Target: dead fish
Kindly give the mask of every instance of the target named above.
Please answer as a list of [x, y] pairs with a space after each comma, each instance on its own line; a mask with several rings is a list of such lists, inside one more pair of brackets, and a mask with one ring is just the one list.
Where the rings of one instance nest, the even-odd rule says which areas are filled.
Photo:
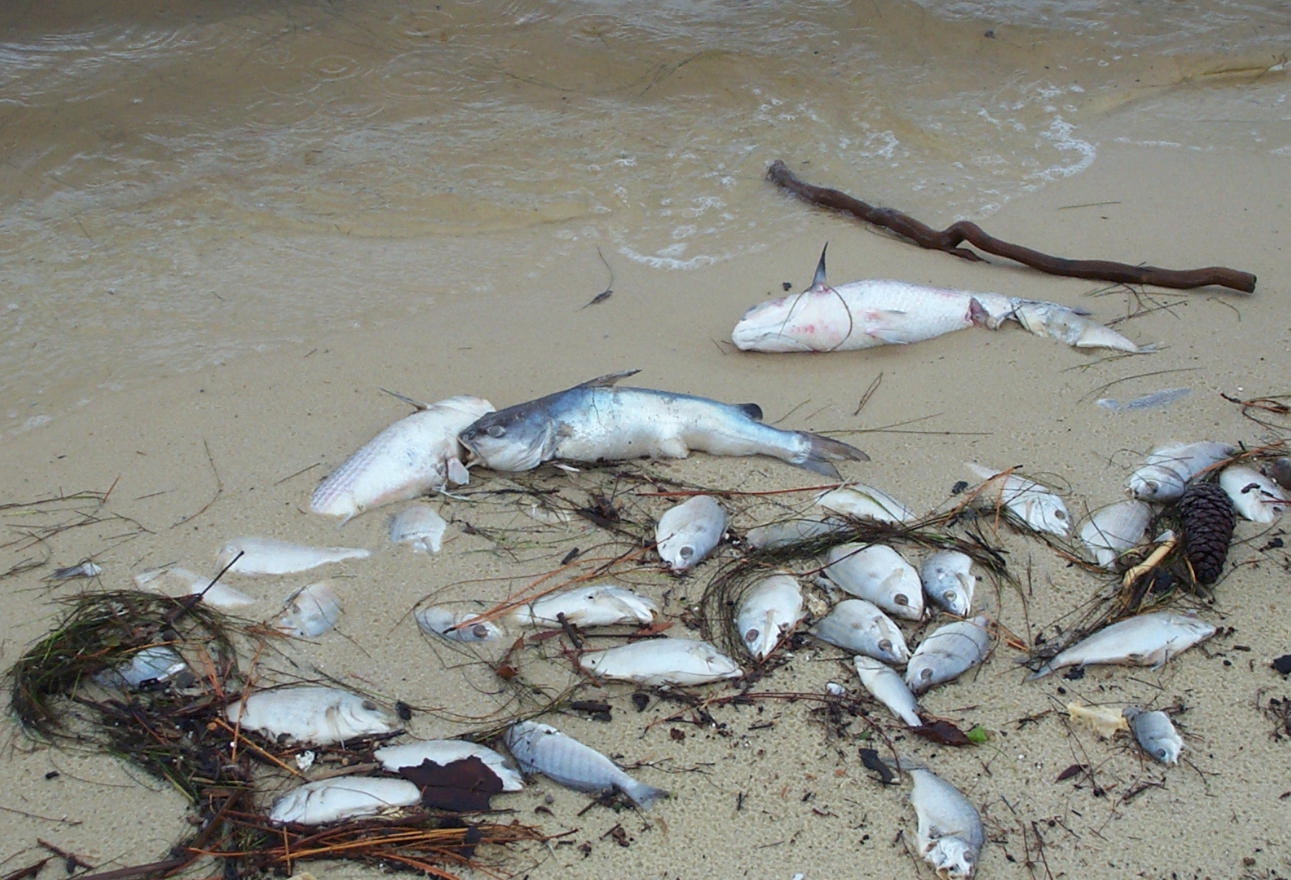
[[1079, 533], [1080, 538], [1100, 566], [1110, 569], [1121, 555], [1141, 543], [1152, 518], [1152, 511], [1148, 504], [1138, 499], [1130, 499], [1103, 507], [1092, 513], [1082, 526]]
[[1144, 464], [1130, 475], [1127, 485], [1127, 492], [1133, 497], [1147, 501], [1164, 502], [1176, 500], [1181, 497], [1188, 481], [1203, 471], [1235, 454], [1236, 448], [1227, 444], [1211, 441], [1202, 441], [1193, 443], [1170, 445], [1156, 449], [1148, 455]]
[[279, 630], [300, 639], [316, 637], [334, 628], [341, 612], [339, 600], [334, 588], [324, 580], [301, 588], [288, 596], [284, 603], [286, 611], [277, 624]]
[[823, 520], [809, 519], [794, 519], [771, 523], [751, 529], [745, 534], [745, 540], [750, 547], [757, 550], [773, 550], [819, 537], [846, 527], [843, 522], [827, 518]]
[[807, 614], [800, 583], [793, 576], [781, 573], [764, 578], [752, 585], [743, 596], [736, 618], [736, 627], [745, 646], [754, 659], [760, 661], [768, 657], [786, 635], [792, 632]]
[[868, 518], [880, 522], [902, 523], [914, 521], [916, 517], [910, 508], [881, 490], [861, 484], [851, 483], [822, 493], [816, 497], [816, 503], [823, 508], [832, 512], [858, 518]]
[[461, 395], [428, 405], [415, 404], [420, 409], [385, 429], [351, 456], [316, 488], [311, 499], [311, 510], [315, 513], [343, 517], [346, 521], [369, 508], [413, 498], [430, 491], [441, 491], [451, 482], [464, 485], [469, 479], [457, 435], [481, 416], [494, 411], [492, 404], [478, 397]]
[[830, 581], [851, 595], [867, 600], [887, 612], [904, 619], [919, 620], [923, 613], [923, 590], [917, 571], [892, 548], [884, 545], [863, 545], [856, 542], [834, 546], [828, 553], [826, 567], [821, 571]]
[[1135, 616], [1110, 625], [1062, 651], [1029, 676], [1027, 681], [1043, 677], [1060, 668], [1101, 664], [1115, 664], [1159, 667], [1172, 657], [1213, 635], [1216, 627], [1192, 616], [1161, 611]]
[[229, 722], [276, 739], [284, 735], [297, 742], [327, 745], [366, 736], [391, 732], [395, 729], [388, 715], [372, 701], [360, 695], [339, 688], [317, 685], [303, 685], [258, 691], [233, 702], [224, 711]]
[[898, 769], [912, 777], [913, 785], [909, 798], [917, 816], [916, 844], [920, 853], [943, 880], [966, 880], [974, 875], [985, 839], [985, 835], [979, 812], [957, 788], [918, 763], [903, 759]]
[[1095, 405], [1116, 412], [1134, 411], [1163, 407], [1171, 404], [1191, 394], [1191, 389], [1187, 387], [1177, 387], [1152, 393], [1126, 401], [1120, 401], [1108, 398], [1100, 398], [1095, 400]]
[[984, 481], [980, 497], [1007, 508], [1034, 531], [1051, 533], [1064, 538], [1070, 535], [1070, 517], [1061, 498], [1040, 484], [1024, 478], [973, 463], [966, 463], [967, 467]]
[[499, 638], [503, 635], [503, 631], [495, 622], [479, 620], [480, 612], [472, 611], [457, 611], [441, 606], [429, 606], [417, 610], [414, 616], [420, 628], [425, 632], [439, 636], [452, 641], [467, 642], [489, 641]]
[[580, 666], [597, 677], [631, 681], [650, 686], [675, 685], [684, 686], [701, 684], [740, 676], [742, 671], [738, 664], [706, 641], [678, 638], [661, 638], [637, 641], [609, 649], [584, 653], [579, 659]]
[[1084, 725], [1102, 737], [1111, 738], [1118, 731], [1131, 729], [1123, 711], [1106, 706], [1086, 706], [1080, 699], [1067, 704], [1067, 710], [1072, 721]]
[[319, 548], [268, 538], [244, 537], [226, 543], [217, 556], [217, 565], [222, 568], [231, 564], [230, 571], [246, 575], [279, 575], [301, 572], [321, 565], [349, 559], [359, 559], [371, 556], [367, 549], [335, 547]]
[[166, 567], [142, 571], [135, 576], [137, 586], [175, 597], [201, 594], [203, 603], [222, 610], [230, 611], [248, 607], [258, 600], [220, 581], [216, 582], [211, 579], [182, 568]]
[[440, 514], [429, 504], [419, 503], [410, 506], [391, 519], [390, 539], [391, 543], [410, 543], [414, 552], [427, 553], [438, 553], [441, 549], [443, 536], [448, 525]]
[[1078, 348], [1097, 347], [1136, 353], [1147, 350], [1113, 330], [1087, 317], [1079, 311], [1052, 302], [1013, 299], [1010, 316], [1017, 320], [1023, 327], [1038, 336], [1052, 338]]
[[343, 820], [375, 815], [420, 804], [421, 792], [417, 785], [403, 779], [348, 776], [327, 779], [302, 785], [277, 799], [270, 810], [269, 819], [276, 824], [293, 823], [319, 825]]
[[650, 809], [656, 801], [670, 796], [667, 791], [644, 784], [634, 779], [601, 753], [548, 725], [524, 720], [510, 727], [504, 737], [504, 741], [522, 770], [527, 773], [541, 773], [561, 785], [583, 792], [620, 791], [644, 809]]
[[173, 648], [165, 645], [154, 645], [136, 651], [127, 662], [119, 664], [95, 676], [95, 681], [103, 687], [124, 687], [130, 689], [137, 689], [149, 682], [163, 683], [171, 679], [188, 669], [186, 662]]
[[971, 575], [972, 558], [959, 551], [937, 551], [925, 559], [920, 569], [920, 578], [925, 592], [938, 606], [959, 617], [966, 617], [971, 611], [976, 579]]
[[443, 766], [475, 756], [498, 776], [502, 783], [502, 791], [520, 791], [523, 787], [523, 779], [517, 770], [499, 753], [485, 746], [461, 740], [430, 740], [381, 747], [374, 751], [374, 757], [388, 771], [397, 773], [401, 768], [418, 767], [427, 759], [435, 764]]
[[588, 462], [642, 458], [685, 458], [694, 450], [729, 456], [768, 455], [837, 479], [836, 460], [868, 461], [864, 452], [840, 441], [806, 432], [780, 430], [761, 423], [762, 412], [755, 404], [731, 405], [696, 396], [646, 389], [612, 387], [614, 383], [637, 370], [600, 377], [566, 390], [483, 417], [461, 433], [460, 439], [491, 470], [524, 472], [553, 459]]
[[1145, 752], [1164, 764], [1171, 765], [1178, 763], [1183, 743], [1181, 738], [1168, 715], [1161, 711], [1146, 711], [1132, 707], [1125, 709], [1123, 714], [1128, 721], [1136, 739]]
[[656, 529], [656, 548], [661, 558], [670, 569], [676, 572], [688, 570], [708, 556], [721, 540], [725, 532], [727, 521], [726, 512], [716, 500], [707, 495], [698, 495], [671, 508], [661, 516]]
[[970, 620], [958, 621], [942, 626], [925, 637], [913, 652], [907, 665], [906, 683], [917, 696], [937, 685], [954, 679], [983, 662], [990, 651], [989, 620], [980, 615]]
[[1288, 499], [1280, 486], [1258, 471], [1246, 465], [1234, 464], [1226, 467], [1220, 472], [1219, 483], [1231, 500], [1237, 513], [1247, 520], [1260, 523], [1272, 523], [1287, 509]]
[[881, 661], [867, 656], [859, 655], [853, 658], [857, 673], [866, 689], [898, 718], [910, 727], [921, 727], [923, 722], [919, 715], [919, 708], [915, 697], [900, 674]]
[[559, 626], [562, 613], [567, 622], [578, 627], [593, 627], [619, 625], [648, 625], [660, 614], [657, 605], [650, 599], [621, 586], [602, 584], [549, 594], [513, 611], [510, 618], [516, 625]]
[[828, 614], [811, 628], [810, 632], [819, 639], [847, 650], [896, 665], [904, 665], [909, 659], [909, 651], [901, 630], [875, 605], [863, 599], [848, 599], [838, 603]]
[[58, 581], [96, 577], [101, 574], [103, 568], [88, 560], [73, 566], [59, 568], [44, 578], [45, 581]]

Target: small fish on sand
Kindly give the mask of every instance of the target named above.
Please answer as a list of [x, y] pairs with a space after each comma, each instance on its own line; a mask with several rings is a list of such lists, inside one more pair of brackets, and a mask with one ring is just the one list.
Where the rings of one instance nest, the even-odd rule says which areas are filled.
[[320, 825], [343, 820], [377, 815], [416, 805], [421, 802], [421, 792], [417, 785], [403, 779], [349, 776], [326, 779], [302, 785], [277, 799], [270, 810], [269, 819], [276, 824], [295, 823], [310, 825]]
[[245, 575], [279, 575], [296, 573], [327, 564], [350, 559], [361, 559], [370, 556], [370, 551], [360, 548], [329, 547], [319, 548], [270, 538], [244, 537], [226, 543], [217, 554], [217, 565], [221, 568], [229, 566], [229, 571]]
[[388, 714], [370, 700], [350, 691], [322, 685], [301, 685], [254, 692], [244, 699], [236, 699], [225, 708], [225, 716], [230, 723], [275, 738], [285, 735], [296, 742], [326, 745], [366, 736], [392, 732], [395, 728]]
[[985, 481], [980, 491], [979, 498], [992, 505], [997, 504], [1006, 508], [1030, 528], [1039, 532], [1045, 532], [1065, 538], [1069, 536], [1071, 524], [1069, 515], [1062, 499], [1039, 483], [1011, 474], [973, 463], [965, 463], [972, 472]]
[[188, 669], [186, 662], [174, 649], [166, 645], [153, 645], [136, 651], [127, 662], [119, 664], [96, 675], [94, 680], [104, 687], [124, 687], [128, 689], [138, 689], [149, 683], [161, 683], [169, 681]]
[[920, 620], [923, 614], [923, 589], [917, 571], [893, 549], [885, 545], [864, 545], [855, 542], [831, 547], [822, 573], [828, 580], [849, 594], [868, 601], [890, 614], [910, 620]]
[[925, 637], [912, 654], [907, 665], [906, 683], [917, 696], [937, 685], [954, 679], [983, 662], [990, 651], [989, 619], [980, 615], [970, 620], [958, 621], [942, 626]]
[[682, 686], [697, 685], [740, 676], [742, 671], [738, 664], [705, 641], [680, 638], [659, 638], [638, 641], [605, 650], [586, 652], [579, 657], [579, 664], [583, 669], [600, 678], [632, 681], [649, 686], [673, 685]]
[[1219, 483], [1231, 500], [1237, 513], [1245, 519], [1260, 523], [1271, 523], [1280, 517], [1288, 507], [1288, 498], [1280, 486], [1260, 472], [1246, 465], [1234, 464], [1226, 467], [1220, 472]]
[[1096, 509], [1082, 525], [1079, 532], [1080, 539], [1101, 567], [1111, 569], [1122, 554], [1140, 544], [1152, 519], [1152, 508], [1146, 503], [1137, 499], [1130, 499]]
[[801, 587], [797, 579], [791, 575], [781, 573], [768, 576], [755, 583], [744, 593], [736, 617], [736, 626], [742, 641], [752, 657], [758, 661], [765, 659], [788, 634], [792, 632], [805, 617], [807, 612]]
[[867, 656], [859, 655], [854, 658], [854, 666], [865, 688], [891, 711], [893, 715], [910, 727], [918, 727], [923, 725], [916, 698], [899, 673], [881, 661]]
[[709, 495], [697, 495], [680, 504], [673, 506], [662, 515], [656, 527], [656, 549], [664, 563], [674, 572], [689, 570], [709, 555], [719, 544], [726, 530], [727, 516], [721, 505]]
[[851, 517], [872, 519], [879, 522], [901, 523], [914, 521], [916, 517], [911, 509], [901, 502], [879, 489], [858, 483], [852, 483], [820, 493], [815, 502], [825, 510]]
[[973, 876], [986, 838], [979, 812], [957, 788], [918, 763], [903, 758], [898, 770], [909, 775], [914, 782], [909, 798], [917, 817], [916, 845], [919, 852], [942, 880], [967, 880]]
[[1164, 711], [1146, 711], [1133, 707], [1125, 709], [1123, 714], [1127, 719], [1136, 739], [1145, 752], [1164, 764], [1173, 765], [1178, 763], [1183, 743], [1169, 716]]
[[427, 606], [416, 611], [414, 616], [418, 625], [423, 631], [452, 641], [465, 642], [492, 641], [504, 635], [502, 628], [492, 621], [479, 620], [481, 612], [466, 610], [458, 611], [442, 606]]
[[656, 801], [669, 796], [669, 792], [638, 782], [601, 753], [548, 725], [525, 720], [510, 727], [503, 740], [522, 770], [527, 773], [541, 773], [561, 785], [583, 792], [620, 791], [644, 809], [650, 809]]
[[416, 404], [418, 411], [394, 423], [362, 447], [319, 484], [310, 501], [313, 513], [343, 517], [345, 521], [372, 507], [413, 498], [431, 491], [441, 491], [450, 483], [466, 484], [470, 476], [462, 461], [463, 451], [457, 438], [458, 434], [478, 418], [495, 410], [487, 400], [462, 394], [430, 405]]
[[692, 450], [727, 456], [767, 455], [838, 479], [835, 461], [868, 461], [866, 453], [838, 440], [806, 432], [781, 430], [761, 423], [762, 411], [754, 404], [732, 405], [694, 396], [648, 389], [614, 387], [617, 381], [638, 371], [631, 371], [599, 377], [563, 391], [484, 416], [462, 432], [459, 439], [489, 468], [500, 471], [526, 471], [553, 459], [582, 462], [647, 458], [686, 458]]
[[1107, 706], [1087, 706], [1079, 699], [1067, 704], [1066, 708], [1072, 721], [1090, 729], [1100, 736], [1110, 738], [1119, 731], [1129, 731], [1130, 725], [1123, 711]]
[[1143, 614], [1111, 624], [1059, 653], [1029, 676], [1027, 680], [1037, 679], [1064, 667], [1110, 664], [1159, 667], [1172, 657], [1213, 635], [1217, 631], [1214, 626], [1195, 617], [1162, 611]]
[[336, 624], [341, 612], [339, 599], [333, 586], [324, 580], [301, 588], [288, 596], [284, 603], [285, 612], [277, 624], [278, 629], [297, 638], [314, 638], [332, 629]]
[[1079, 311], [1052, 302], [1014, 299], [1010, 316], [1035, 335], [1051, 338], [1077, 348], [1104, 348], [1134, 353], [1151, 350], [1153, 346], [1143, 348], [1117, 332], [1087, 317]]
[[1189, 480], [1202, 472], [1235, 454], [1238, 449], [1228, 444], [1211, 441], [1202, 441], [1188, 444], [1175, 444], [1157, 448], [1146, 457], [1145, 463], [1133, 472], [1127, 481], [1127, 493], [1132, 497], [1147, 501], [1163, 503], [1180, 499]]
[[756, 550], [773, 550], [819, 537], [844, 528], [846, 524], [841, 520], [827, 519], [792, 519], [774, 522], [752, 528], [745, 534], [745, 540], [750, 547]]
[[502, 791], [520, 791], [523, 787], [523, 779], [514, 767], [499, 753], [485, 746], [461, 740], [428, 740], [386, 746], [376, 749], [372, 755], [387, 771], [396, 772], [403, 768], [419, 766], [428, 760], [437, 765], [443, 766], [472, 757], [478, 758], [502, 781]]
[[976, 580], [971, 573], [972, 558], [959, 551], [937, 551], [927, 556], [920, 568], [920, 578], [925, 592], [933, 602], [950, 613], [960, 617], [967, 617], [971, 612]]
[[425, 553], [439, 553], [442, 546], [442, 539], [447, 527], [447, 523], [434, 507], [425, 503], [417, 503], [410, 506], [392, 518], [390, 528], [390, 542], [395, 543], [410, 543], [414, 552]]
[[848, 599], [840, 602], [809, 630], [815, 637], [844, 649], [891, 664], [904, 665], [910, 656], [904, 636], [896, 624], [875, 605], [863, 599]]
[[220, 581], [216, 582], [212, 579], [179, 567], [165, 567], [141, 571], [133, 578], [139, 587], [175, 597], [201, 594], [203, 604], [226, 611], [235, 611], [255, 604], [257, 599]]
[[608, 584], [598, 584], [550, 594], [518, 608], [509, 616], [510, 621], [519, 626], [560, 626], [561, 614], [569, 624], [581, 627], [596, 627], [620, 625], [649, 625], [660, 613], [656, 604], [650, 599], [624, 587]]
[[1124, 401], [1107, 398], [1100, 398], [1095, 400], [1095, 404], [1100, 407], [1115, 412], [1128, 412], [1165, 407], [1191, 394], [1191, 389], [1187, 387], [1178, 387], [1155, 392], [1136, 398]]
[[59, 568], [44, 578], [45, 581], [61, 581], [97, 577], [102, 573], [102, 569], [99, 565], [87, 560], [76, 565]]

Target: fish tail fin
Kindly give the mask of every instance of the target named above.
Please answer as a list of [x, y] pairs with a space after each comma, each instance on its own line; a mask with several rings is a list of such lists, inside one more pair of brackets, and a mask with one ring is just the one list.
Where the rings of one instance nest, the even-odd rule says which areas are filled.
[[908, 755], [903, 755], [898, 753], [896, 757], [880, 756], [880, 760], [891, 769], [899, 773], [908, 773], [912, 770], [928, 770], [927, 765], [921, 761]]
[[652, 809], [656, 801], [671, 797], [671, 792], [633, 780], [631, 784], [624, 784], [621, 789], [636, 803], [644, 810]]
[[1054, 671], [1054, 667], [1050, 663], [1046, 663], [1027, 676], [1023, 681], [1032, 681], [1046, 676], [1050, 674]]
[[801, 461], [795, 459], [793, 463], [812, 471], [836, 479], [840, 476], [832, 461], [869, 461], [870, 457], [863, 451], [847, 443], [828, 437], [808, 432], [797, 432], [808, 442], [808, 448]]

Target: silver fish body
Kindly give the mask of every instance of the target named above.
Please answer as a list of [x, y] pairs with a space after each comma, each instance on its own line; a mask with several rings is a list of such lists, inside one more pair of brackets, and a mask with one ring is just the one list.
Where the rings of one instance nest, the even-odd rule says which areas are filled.
[[1030, 528], [1039, 532], [1047, 532], [1064, 538], [1070, 535], [1070, 517], [1062, 499], [1037, 482], [972, 463], [967, 463], [968, 468], [985, 481], [979, 497], [992, 504], [998, 504], [1008, 509]]
[[829, 511], [858, 518], [867, 518], [882, 522], [900, 523], [913, 521], [916, 517], [911, 509], [901, 502], [881, 490], [866, 485], [853, 483], [823, 492], [816, 497], [816, 504]]
[[458, 611], [442, 606], [427, 606], [416, 610], [414, 616], [418, 625], [424, 632], [457, 642], [472, 642], [489, 641], [499, 638], [503, 635], [503, 631], [495, 622], [479, 620], [480, 613], [468, 610]]
[[553, 459], [588, 462], [648, 458], [686, 458], [692, 450], [727, 456], [767, 455], [836, 478], [835, 460], [869, 460], [865, 453], [841, 441], [805, 432], [781, 430], [761, 423], [761, 410], [753, 404], [737, 406], [689, 395], [646, 389], [612, 387], [625, 373], [601, 377], [560, 392], [484, 416], [462, 432], [459, 439], [489, 468], [500, 471], [526, 471]]
[[919, 852], [932, 865], [938, 876], [947, 880], [966, 880], [974, 875], [985, 839], [985, 835], [979, 812], [957, 788], [924, 767], [910, 767], [905, 770], [913, 780], [910, 801], [916, 812], [917, 822], [916, 841]]
[[172, 596], [184, 596], [201, 594], [203, 603], [225, 611], [235, 611], [255, 604], [257, 599], [224, 583], [179, 567], [167, 567], [142, 571], [135, 576], [137, 586]]
[[1146, 502], [1136, 499], [1129, 499], [1095, 510], [1081, 527], [1079, 533], [1080, 538], [1100, 566], [1111, 569], [1119, 556], [1140, 543], [1152, 518], [1152, 510]]
[[154, 645], [137, 650], [128, 661], [117, 665], [100, 673], [94, 677], [96, 682], [103, 686], [136, 689], [149, 682], [159, 683], [167, 681], [188, 669], [186, 662], [174, 649], [166, 645]]
[[523, 779], [501, 754], [485, 746], [461, 740], [428, 740], [380, 747], [374, 751], [373, 756], [387, 771], [396, 772], [403, 768], [418, 767], [428, 760], [442, 767], [452, 763], [476, 757], [501, 779], [503, 791], [520, 791], [523, 787]]
[[752, 657], [759, 661], [765, 659], [788, 633], [792, 632], [807, 615], [801, 586], [795, 577], [787, 574], [774, 574], [753, 584], [743, 596], [736, 617], [736, 625], [742, 641]]
[[1139, 615], [1110, 625], [1062, 651], [1029, 676], [1028, 680], [1039, 678], [1063, 667], [1105, 664], [1115, 664], [1158, 667], [1177, 654], [1213, 635], [1216, 630], [1214, 626], [1191, 616], [1162, 611]]
[[621, 791], [644, 809], [649, 809], [657, 800], [668, 797], [667, 791], [644, 784], [634, 779], [604, 755], [548, 725], [524, 720], [510, 727], [504, 737], [504, 741], [522, 770], [527, 773], [541, 773], [559, 784], [579, 791], [598, 792], [613, 790]]
[[289, 595], [284, 603], [285, 613], [278, 621], [277, 629], [300, 639], [317, 637], [333, 628], [339, 619], [341, 608], [335, 589], [328, 583], [324, 581], [303, 587]]
[[659, 609], [652, 600], [623, 587], [607, 584], [601, 584], [563, 591], [544, 596], [517, 609], [509, 617], [516, 625], [559, 626], [561, 614], [571, 624], [581, 627], [591, 627], [621, 625], [648, 625], [659, 615]]
[[1136, 739], [1145, 752], [1164, 764], [1171, 765], [1178, 763], [1182, 747], [1182, 740], [1168, 715], [1161, 711], [1146, 711], [1132, 707], [1124, 710], [1124, 716], [1128, 721]]
[[708, 556], [719, 544], [726, 530], [727, 514], [720, 504], [709, 495], [698, 495], [668, 509], [661, 517], [656, 528], [656, 549], [664, 563], [675, 572], [688, 570]]
[[811, 628], [811, 633], [819, 639], [847, 650], [891, 664], [903, 665], [909, 660], [910, 654], [902, 632], [877, 606], [863, 599], [848, 599], [841, 602]]
[[883, 662], [868, 656], [859, 655], [854, 658], [854, 666], [863, 684], [869, 692], [909, 727], [917, 727], [923, 725], [916, 698], [900, 674]]
[[390, 717], [373, 702], [357, 694], [337, 688], [315, 685], [304, 685], [255, 692], [243, 700], [234, 701], [224, 711], [229, 722], [274, 738], [285, 735], [297, 742], [326, 745], [366, 736], [391, 732], [395, 729]]
[[1013, 299], [1011, 315], [1026, 329], [1036, 335], [1051, 338], [1079, 348], [1096, 347], [1137, 353], [1143, 350], [1135, 343], [1113, 330], [1070, 308], [1051, 302]]
[[296, 573], [326, 564], [352, 559], [361, 559], [370, 556], [370, 551], [360, 548], [330, 547], [315, 547], [269, 538], [243, 537], [226, 543], [217, 555], [217, 563], [221, 568], [231, 564], [230, 571], [247, 575], [279, 575]]
[[417, 785], [403, 779], [349, 776], [322, 780], [302, 785], [277, 799], [270, 810], [269, 817], [272, 822], [281, 824], [290, 822], [311, 825], [318, 825], [342, 820], [376, 815], [419, 804], [421, 800], [421, 792]]
[[311, 510], [316, 513], [350, 518], [370, 508], [416, 497], [427, 492], [443, 490], [450, 481], [461, 484], [469, 480], [457, 435], [474, 421], [495, 409], [487, 400], [467, 395], [460, 395], [429, 405], [391, 425], [362, 447], [319, 484], [311, 499]]
[[987, 618], [980, 615], [972, 619], [947, 624], [927, 635], [914, 651], [907, 665], [906, 682], [916, 696], [937, 685], [954, 679], [983, 662], [990, 651], [990, 637]]
[[392, 518], [390, 528], [390, 542], [395, 543], [409, 543], [415, 553], [437, 553], [441, 550], [443, 536], [447, 528], [447, 523], [433, 506], [423, 503], [419, 503], [410, 506]]
[[867, 600], [886, 612], [905, 619], [919, 620], [923, 613], [923, 590], [917, 571], [892, 548], [884, 545], [866, 545], [852, 543], [834, 546], [828, 553], [827, 563], [822, 572], [830, 581], [851, 595]]
[[1219, 483], [1231, 500], [1237, 513], [1247, 520], [1260, 523], [1272, 523], [1288, 508], [1288, 497], [1279, 485], [1255, 469], [1245, 465], [1234, 464], [1224, 468], [1219, 474]]
[[678, 638], [661, 638], [636, 641], [609, 649], [584, 653], [579, 658], [580, 666], [597, 677], [631, 681], [650, 686], [674, 685], [683, 686], [702, 684], [740, 676], [742, 671], [738, 664], [706, 641]]
[[1127, 483], [1127, 492], [1132, 496], [1146, 501], [1165, 502], [1176, 500], [1181, 497], [1188, 481], [1210, 467], [1230, 457], [1237, 451], [1235, 447], [1223, 443], [1211, 441], [1202, 441], [1194, 443], [1170, 445], [1153, 450], [1147, 457], [1144, 464], [1131, 474]]
[[769, 523], [765, 525], [752, 528], [745, 534], [745, 539], [749, 546], [756, 550], [772, 550], [813, 539], [840, 530], [846, 526], [842, 520], [826, 519], [792, 519]]
[[926, 557], [920, 569], [920, 578], [925, 592], [938, 606], [959, 617], [966, 617], [970, 615], [976, 581], [971, 572], [972, 558], [958, 551], [937, 551]]

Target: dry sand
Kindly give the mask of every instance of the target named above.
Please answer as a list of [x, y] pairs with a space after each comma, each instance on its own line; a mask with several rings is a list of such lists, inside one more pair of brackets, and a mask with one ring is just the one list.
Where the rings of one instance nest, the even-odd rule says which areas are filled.
[[[61, 533], [41, 548], [4, 548], [0, 569], [48, 549], [51, 565], [4, 580], [3, 657], [6, 666], [56, 621], [57, 599], [83, 587], [42, 583], [50, 568], [92, 556], [103, 568], [101, 586], [125, 590], [138, 570], [174, 561], [208, 571], [222, 542], [242, 534], [373, 548], [374, 557], [333, 570], [346, 609], [339, 632], [289, 649], [296, 662], [419, 708], [410, 730], [419, 737], [460, 730], [437, 710], [484, 717], [504, 701], [482, 663], [497, 652], [461, 653], [423, 639], [407, 612], [426, 595], [491, 604], [550, 569], [573, 547], [604, 555], [608, 537], [584, 525], [545, 528], [498, 502], [444, 500], [452, 525], [442, 554], [429, 558], [385, 545], [386, 510], [366, 514], [344, 527], [305, 512], [314, 483], [406, 408], [378, 387], [428, 400], [474, 392], [504, 407], [616, 369], [641, 368], [637, 384], [761, 404], [769, 419], [794, 428], [844, 432], [874, 460], [842, 468], [846, 477], [880, 486], [920, 511], [944, 504], [967, 459], [1044, 475], [1069, 488], [1072, 512], [1118, 500], [1126, 474], [1158, 441], [1204, 439], [1258, 443], [1275, 436], [1223, 398], [1283, 394], [1291, 360], [1286, 233], [1291, 167], [1285, 159], [1119, 146], [1106, 148], [1090, 171], [1010, 203], [986, 224], [994, 234], [1051, 252], [1184, 268], [1221, 263], [1257, 273], [1260, 286], [1251, 296], [1217, 290], [1088, 296], [1098, 285], [927, 253], [819, 212], [803, 230], [748, 257], [696, 272], [664, 274], [638, 265], [618, 266], [610, 300], [579, 310], [605, 284], [601, 274], [557, 266], [537, 277], [496, 278], [493, 294], [454, 298], [396, 325], [354, 329], [100, 398], [44, 428], [4, 441], [0, 502], [28, 502], [63, 492], [113, 489], [105, 512], [140, 524], [140, 534], [122, 519]], [[874, 715], [904, 750], [920, 756], [978, 805], [988, 826], [980, 877], [1273, 877], [1289, 873], [1287, 748], [1259, 707], [1291, 690], [1268, 663], [1291, 648], [1282, 595], [1290, 559], [1258, 528], [1244, 522], [1209, 619], [1233, 630], [1157, 670], [1091, 669], [1082, 680], [1022, 683], [1018, 653], [1001, 644], [982, 671], [929, 694], [926, 710], [991, 732], [988, 744], [954, 751], [906, 737], [881, 708]], [[656, 700], [638, 715], [625, 685], [585, 691], [614, 704], [611, 724], [561, 714], [547, 719], [676, 793], [652, 813], [611, 812], [540, 778], [526, 791], [494, 802], [562, 837], [560, 845], [483, 854], [530, 877], [930, 877], [906, 851], [915, 825], [902, 788], [882, 788], [859, 763], [856, 720], [841, 737], [802, 701], [713, 708], [715, 726], [663, 720], [682, 707]], [[738, 354], [725, 341], [736, 317], [788, 281], [801, 288], [827, 239], [833, 281], [886, 277], [1081, 304], [1104, 321], [1147, 307], [1119, 329], [1160, 352], [1130, 359], [1078, 351], [1019, 331], [968, 331], [913, 346], [818, 356]], [[33, 745], [10, 727], [0, 830], [6, 872], [33, 861], [38, 836], [106, 868], [156, 860], [186, 834], [186, 805], [175, 792], [110, 758]], [[1094, 596], [1103, 584], [1036, 541], [1000, 534], [1028, 600], [981, 589], [981, 600], [1017, 634], [1035, 633]], [[1167, 769], [1145, 760], [1133, 745], [1067, 729], [1056, 709], [1077, 696], [1088, 702], [1180, 708], [1186, 763]], [[771, 460], [720, 460], [699, 455], [657, 468], [674, 479], [740, 491], [819, 485], [817, 477]], [[820, 691], [830, 679], [860, 689], [835, 650], [810, 645], [757, 684], [760, 691]], [[631, 578], [676, 617], [699, 598], [716, 562], [679, 581], [649, 570]], [[1164, 410], [1114, 414], [1094, 406], [1095, 397], [1127, 397], [1185, 384], [1193, 394]], [[255, 613], [266, 618], [303, 577], [235, 582], [262, 599]], [[511, 549], [463, 528], [467, 521], [511, 529], [496, 538], [550, 543]], [[532, 661], [534, 674], [554, 682], [569, 680], [556, 653]], [[771, 510], [738, 500], [732, 526], [745, 530]], [[1054, 781], [1073, 762], [1092, 766], [1100, 791], [1083, 778]], [[372, 868], [313, 866], [319, 876], [371, 876]], [[663, 502], [625, 495], [622, 504], [657, 515]], [[564, 291], [560, 309], [516, 290]], [[860, 416], [852, 415], [867, 386], [883, 379]], [[478, 471], [471, 489], [509, 485]], [[631, 841], [625, 849], [606, 834], [620, 823]], [[7, 541], [23, 519], [4, 510]], [[565, 490], [576, 499], [587, 481], [571, 477]]]

